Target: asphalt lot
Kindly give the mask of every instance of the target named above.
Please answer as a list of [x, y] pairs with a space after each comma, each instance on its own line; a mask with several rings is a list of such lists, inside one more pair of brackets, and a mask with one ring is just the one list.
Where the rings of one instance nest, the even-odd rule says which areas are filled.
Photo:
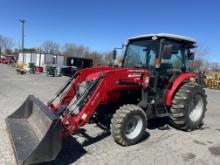
[[[185, 164], [211, 164], [220, 165], [220, 110], [219, 106], [220, 100], [220, 91], [206, 89], [206, 92], [208, 96], [208, 104], [206, 116], [204, 121], [204, 125], [201, 130], [197, 130], [192, 132], [183, 132], [170, 127], [170, 129], [164, 130], [160, 130], [156, 128], [147, 129], [146, 137], [144, 141], [136, 145], [128, 147], [121, 147], [115, 143], [109, 133], [102, 130], [94, 125], [88, 125], [80, 130], [80, 135], [75, 135], [67, 139], [63, 143], [63, 149], [55, 161], [47, 164], [57, 164], [61, 165], [70, 164], [92, 164], [101, 165], [105, 164], [112, 165], [142, 164], [146, 165], [151, 164], [169, 165], [176, 164], [180, 165]], [[8, 165], [15, 164], [15, 160], [8, 134], [6, 130], [5, 118], [14, 111], [21, 105], [28, 95], [34, 95], [44, 102], [53, 97], [55, 93], [67, 79], [66, 77], [48, 77], [44, 74], [26, 75], [20, 75], [16, 74], [15, 69], [6, 65], [0, 64], [0, 165]]]

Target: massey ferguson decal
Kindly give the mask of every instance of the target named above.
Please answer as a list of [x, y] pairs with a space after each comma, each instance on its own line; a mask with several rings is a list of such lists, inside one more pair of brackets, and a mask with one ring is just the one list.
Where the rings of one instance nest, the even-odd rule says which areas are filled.
[[129, 78], [134, 77], [139, 77], [143, 74], [141, 73], [132, 73], [128, 74], [128, 76]]

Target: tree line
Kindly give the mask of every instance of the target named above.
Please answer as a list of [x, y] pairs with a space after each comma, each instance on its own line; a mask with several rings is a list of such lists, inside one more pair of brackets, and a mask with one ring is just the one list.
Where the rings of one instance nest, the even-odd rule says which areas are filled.
[[[24, 49], [24, 51], [29, 52], [41, 53], [60, 54], [70, 57], [74, 57], [89, 58], [93, 60], [94, 65], [109, 65], [113, 63], [112, 56], [112, 51], [101, 52], [92, 50], [86, 46], [82, 45], [78, 45], [74, 43], [67, 43], [61, 46], [59, 43], [52, 41], [47, 40], [49, 41], [45, 41], [37, 48]], [[219, 62], [210, 62], [206, 59], [210, 52], [209, 53], [209, 48], [201, 44], [200, 43], [196, 49], [195, 47], [195, 59], [191, 64], [191, 66], [192, 70], [197, 71], [204, 71], [206, 72], [211, 70], [212, 71], [220, 71], [220, 66]], [[21, 50], [19, 49], [13, 49], [15, 44], [14, 45], [14, 41], [10, 38], [2, 35], [0, 35], [0, 56], [4, 51], [4, 54], [17, 54]]]
[[195, 59], [192, 63], [191, 66], [193, 71], [197, 71], [197, 72], [201, 71], [205, 72], [212, 71], [220, 71], [220, 63], [218, 61], [214, 62], [211, 62], [207, 60], [210, 55], [210, 52], [208, 47], [201, 44], [198, 44], [197, 48], [196, 46], [194, 53], [195, 51]]
[[90, 50], [88, 47], [82, 45], [78, 45], [73, 43], [69, 43], [63, 44], [65, 45], [61, 47], [58, 43], [51, 41], [45, 41], [41, 46], [42, 51], [46, 53], [57, 54], [62, 54], [65, 56], [72, 57], [89, 58], [93, 60], [94, 65], [107, 65], [112, 64], [112, 51], [101, 52], [97, 51]]
[[2, 35], [0, 35], [0, 56], [2, 52], [5, 52], [6, 54], [11, 53], [12, 49], [14, 45], [14, 41], [10, 38]]
[[[93, 60], [93, 64], [96, 65], [109, 65], [113, 63], [112, 56], [112, 51], [108, 51], [102, 52], [98, 51], [94, 51], [85, 46], [81, 45], [78, 45], [74, 43], [67, 43], [62, 46], [58, 43], [53, 41], [44, 41], [39, 47], [35, 48], [24, 48], [23, 52], [42, 53], [59, 54], [70, 57], [75, 57], [88, 58]], [[14, 42], [11, 38], [1, 35], [0, 36], [0, 55], [7, 55], [11, 54], [18, 55], [18, 53], [22, 50], [20, 49], [14, 48]]]

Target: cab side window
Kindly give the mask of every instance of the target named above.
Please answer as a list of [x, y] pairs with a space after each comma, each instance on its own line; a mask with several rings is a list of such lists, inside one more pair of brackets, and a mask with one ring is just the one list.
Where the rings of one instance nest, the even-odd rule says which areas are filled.
[[184, 69], [186, 68], [185, 63], [186, 65], [185, 58], [185, 48], [183, 44], [172, 42], [167, 42], [166, 41], [165, 46], [171, 47], [171, 54], [169, 58], [162, 56], [161, 62], [163, 67], [164, 66], [168, 67], [163, 69], [171, 69], [175, 70], [174, 69], [183, 72], [181, 71], [185, 71]]

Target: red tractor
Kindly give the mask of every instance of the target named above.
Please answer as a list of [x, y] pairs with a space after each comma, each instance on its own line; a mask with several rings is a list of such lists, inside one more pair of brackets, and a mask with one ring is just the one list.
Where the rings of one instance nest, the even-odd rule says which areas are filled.
[[18, 164], [33, 164], [52, 160], [56, 158], [61, 148], [61, 142], [62, 138], [74, 133], [81, 127], [88, 123], [96, 121], [98, 123], [105, 121], [111, 121], [110, 128], [113, 139], [119, 144], [123, 146], [129, 146], [137, 143], [142, 139], [146, 129], [147, 121], [149, 119], [167, 116], [175, 127], [181, 130], [187, 131], [191, 131], [200, 127], [205, 114], [207, 102], [205, 91], [199, 83], [201, 78], [200, 76], [194, 73], [190, 73], [189, 61], [194, 59], [194, 54], [191, 49], [195, 48], [196, 44], [194, 39], [177, 35], [160, 33], [140, 36], [128, 39], [125, 50], [122, 67], [96, 67], [80, 70], [58, 91], [56, 96], [47, 105], [45, 105], [33, 96], [29, 96], [20, 108], [12, 114], [6, 120], [8, 129], [16, 158]]

